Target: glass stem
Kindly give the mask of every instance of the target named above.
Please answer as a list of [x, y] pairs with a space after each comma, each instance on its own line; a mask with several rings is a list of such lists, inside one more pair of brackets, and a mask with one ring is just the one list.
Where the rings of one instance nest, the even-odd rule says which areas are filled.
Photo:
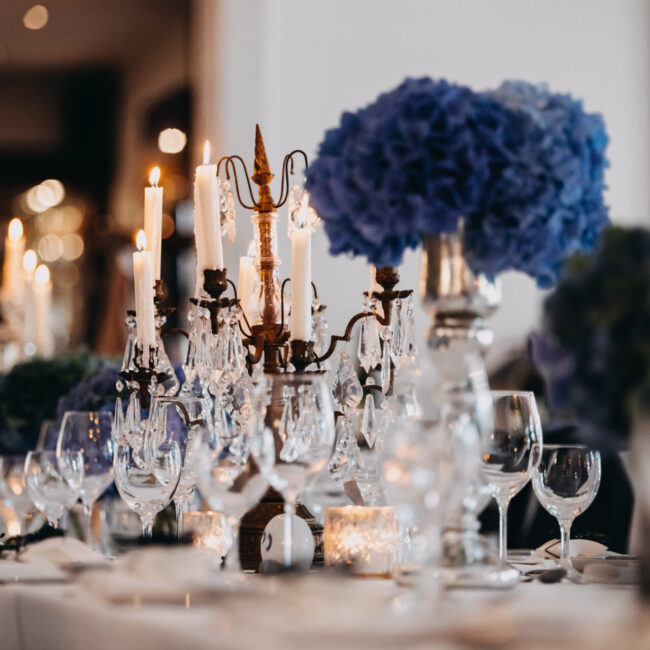
[[510, 498], [499, 498], [497, 501], [499, 513], [499, 557], [502, 562], [507, 562], [507, 515], [510, 499]]
[[146, 519], [142, 518], [143, 537], [146, 539], [151, 539], [153, 534], [153, 519], [151, 518]]
[[573, 519], [569, 520], [559, 520], [561, 539], [561, 552], [560, 565], [566, 568], [572, 568], [570, 560], [570, 533]]
[[292, 566], [293, 560], [293, 548], [292, 521], [295, 510], [295, 503], [293, 502], [285, 501], [284, 508], [284, 528], [283, 532], [284, 542], [283, 548], [284, 558], [284, 565], [288, 567]]
[[180, 541], [183, 534], [183, 523], [184, 503], [180, 500], [174, 500], [177, 528], [177, 536]]
[[241, 569], [239, 550], [239, 540], [240, 520], [235, 516], [228, 516], [227, 522], [231, 530], [231, 547], [226, 556], [226, 571], [233, 573], [239, 573]]
[[92, 528], [92, 503], [88, 504], [84, 503], [83, 505], [84, 513], [84, 535], [86, 544], [91, 548], [95, 547], [93, 543]]

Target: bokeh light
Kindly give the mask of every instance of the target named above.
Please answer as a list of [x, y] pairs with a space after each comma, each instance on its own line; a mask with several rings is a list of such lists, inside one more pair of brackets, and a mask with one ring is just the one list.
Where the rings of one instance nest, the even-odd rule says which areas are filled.
[[26, 11], [23, 17], [23, 23], [26, 28], [30, 30], [39, 30], [43, 28], [47, 25], [49, 18], [49, 13], [46, 7], [42, 5], [35, 5]]
[[37, 248], [39, 256], [46, 262], [52, 262], [58, 260], [63, 254], [63, 243], [60, 237], [54, 234], [49, 234], [42, 237], [39, 241]]
[[61, 239], [63, 248], [62, 255], [64, 259], [70, 261], [78, 259], [84, 253], [84, 243], [82, 237], [75, 233], [65, 234]]
[[185, 148], [187, 140], [186, 134], [182, 131], [176, 128], [166, 128], [159, 133], [158, 142], [158, 146], [161, 152], [165, 153], [174, 154], [181, 152]]

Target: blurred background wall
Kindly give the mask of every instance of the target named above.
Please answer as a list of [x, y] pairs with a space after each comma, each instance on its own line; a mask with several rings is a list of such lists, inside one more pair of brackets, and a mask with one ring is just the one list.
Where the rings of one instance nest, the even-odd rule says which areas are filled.
[[[510, 77], [550, 83], [551, 88], [584, 98], [587, 109], [604, 113], [611, 139], [608, 196], [615, 222], [647, 223], [650, 210], [647, 176], [650, 170], [649, 0], [321, 0], [315, 3], [296, 0], [44, 0], [47, 22], [37, 30], [25, 23], [33, 1], [13, 0], [0, 6], [0, 229], [14, 215], [24, 219], [29, 244], [52, 267], [61, 343], [85, 341], [106, 353], [121, 351], [123, 308], [131, 304], [130, 261], [134, 233], [142, 224], [142, 192], [152, 165], [161, 166], [165, 197], [164, 275], [178, 301], [191, 286], [193, 245], [190, 203], [193, 171], [205, 138], [212, 139], [215, 156], [236, 152], [252, 163], [254, 126], [261, 125], [272, 165], [278, 173], [283, 154], [298, 146], [313, 156], [326, 128], [336, 125], [343, 110], [360, 108], [410, 75], [442, 77], [483, 89]], [[331, 329], [338, 332], [361, 303], [360, 292], [369, 286], [365, 261], [329, 257], [323, 232], [314, 237], [314, 278], [328, 307]], [[527, 277], [512, 273], [504, 277], [504, 305], [491, 321], [497, 335], [492, 362], [519, 343], [538, 320], [541, 294]], [[39, 211], [27, 203], [28, 190], [47, 178], [59, 178], [67, 190], [62, 204]], [[238, 240], [224, 249], [232, 278], [253, 234], [247, 212], [239, 210]], [[185, 133], [189, 143], [176, 153], [163, 152], [158, 141], [162, 130], [174, 127]], [[419, 253], [408, 253], [402, 271], [402, 286], [417, 286]], [[280, 234], [281, 275], [290, 274], [289, 245], [282, 210]], [[72, 234], [83, 238], [82, 252], [70, 245]], [[420, 334], [423, 338], [427, 319], [420, 314]]]

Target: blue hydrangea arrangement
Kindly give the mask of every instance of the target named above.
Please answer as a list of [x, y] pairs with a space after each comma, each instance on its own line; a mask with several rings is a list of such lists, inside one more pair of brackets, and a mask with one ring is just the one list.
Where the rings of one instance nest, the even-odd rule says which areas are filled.
[[608, 220], [602, 196], [607, 138], [601, 116], [585, 114], [580, 103], [568, 96], [551, 94], [545, 87], [519, 82], [506, 82], [494, 93], [476, 93], [461, 85], [421, 78], [408, 80], [355, 113], [344, 112], [340, 126], [327, 132], [317, 157], [307, 171], [307, 187], [330, 240], [332, 254], [364, 255], [377, 266], [400, 264], [405, 248], [415, 248], [424, 236], [456, 231], [460, 217], [464, 219], [467, 258], [475, 271], [493, 274], [512, 268], [531, 274], [544, 287], [555, 281], [562, 262], [570, 253], [592, 247]]

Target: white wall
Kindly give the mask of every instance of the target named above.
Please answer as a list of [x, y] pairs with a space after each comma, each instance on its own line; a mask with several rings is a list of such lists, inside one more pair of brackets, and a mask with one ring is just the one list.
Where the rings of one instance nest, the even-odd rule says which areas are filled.
[[[648, 3], [643, 0], [395, 0], [218, 0], [214, 17], [218, 34], [212, 46], [213, 63], [203, 73], [216, 75], [214, 130], [222, 153], [239, 153], [252, 160], [254, 123], [261, 123], [272, 166], [279, 164], [285, 152], [300, 146], [313, 156], [326, 128], [336, 125], [342, 110], [359, 108], [409, 75], [443, 77], [481, 89], [498, 85], [503, 79], [520, 78], [535, 82], [547, 81], [553, 89], [584, 98], [587, 109], [604, 113], [611, 139], [608, 198], [615, 221], [648, 223], [650, 200], [647, 178], [650, 160], [648, 65]], [[348, 316], [360, 306], [360, 292], [368, 286], [366, 261], [329, 257], [326, 239], [321, 231], [314, 240], [314, 278], [328, 307], [332, 330], [341, 331]], [[528, 277], [508, 273], [504, 279], [504, 305], [491, 321], [501, 348], [518, 341], [538, 322], [540, 295]], [[227, 249], [227, 264], [236, 274], [237, 260], [253, 232], [241, 212], [238, 243]], [[402, 270], [402, 286], [417, 287], [418, 253], [407, 254]], [[280, 230], [283, 275], [289, 274], [288, 246], [283, 225]], [[423, 336], [427, 321], [422, 313], [418, 317]], [[214, 0], [197, 0], [202, 10]]]

